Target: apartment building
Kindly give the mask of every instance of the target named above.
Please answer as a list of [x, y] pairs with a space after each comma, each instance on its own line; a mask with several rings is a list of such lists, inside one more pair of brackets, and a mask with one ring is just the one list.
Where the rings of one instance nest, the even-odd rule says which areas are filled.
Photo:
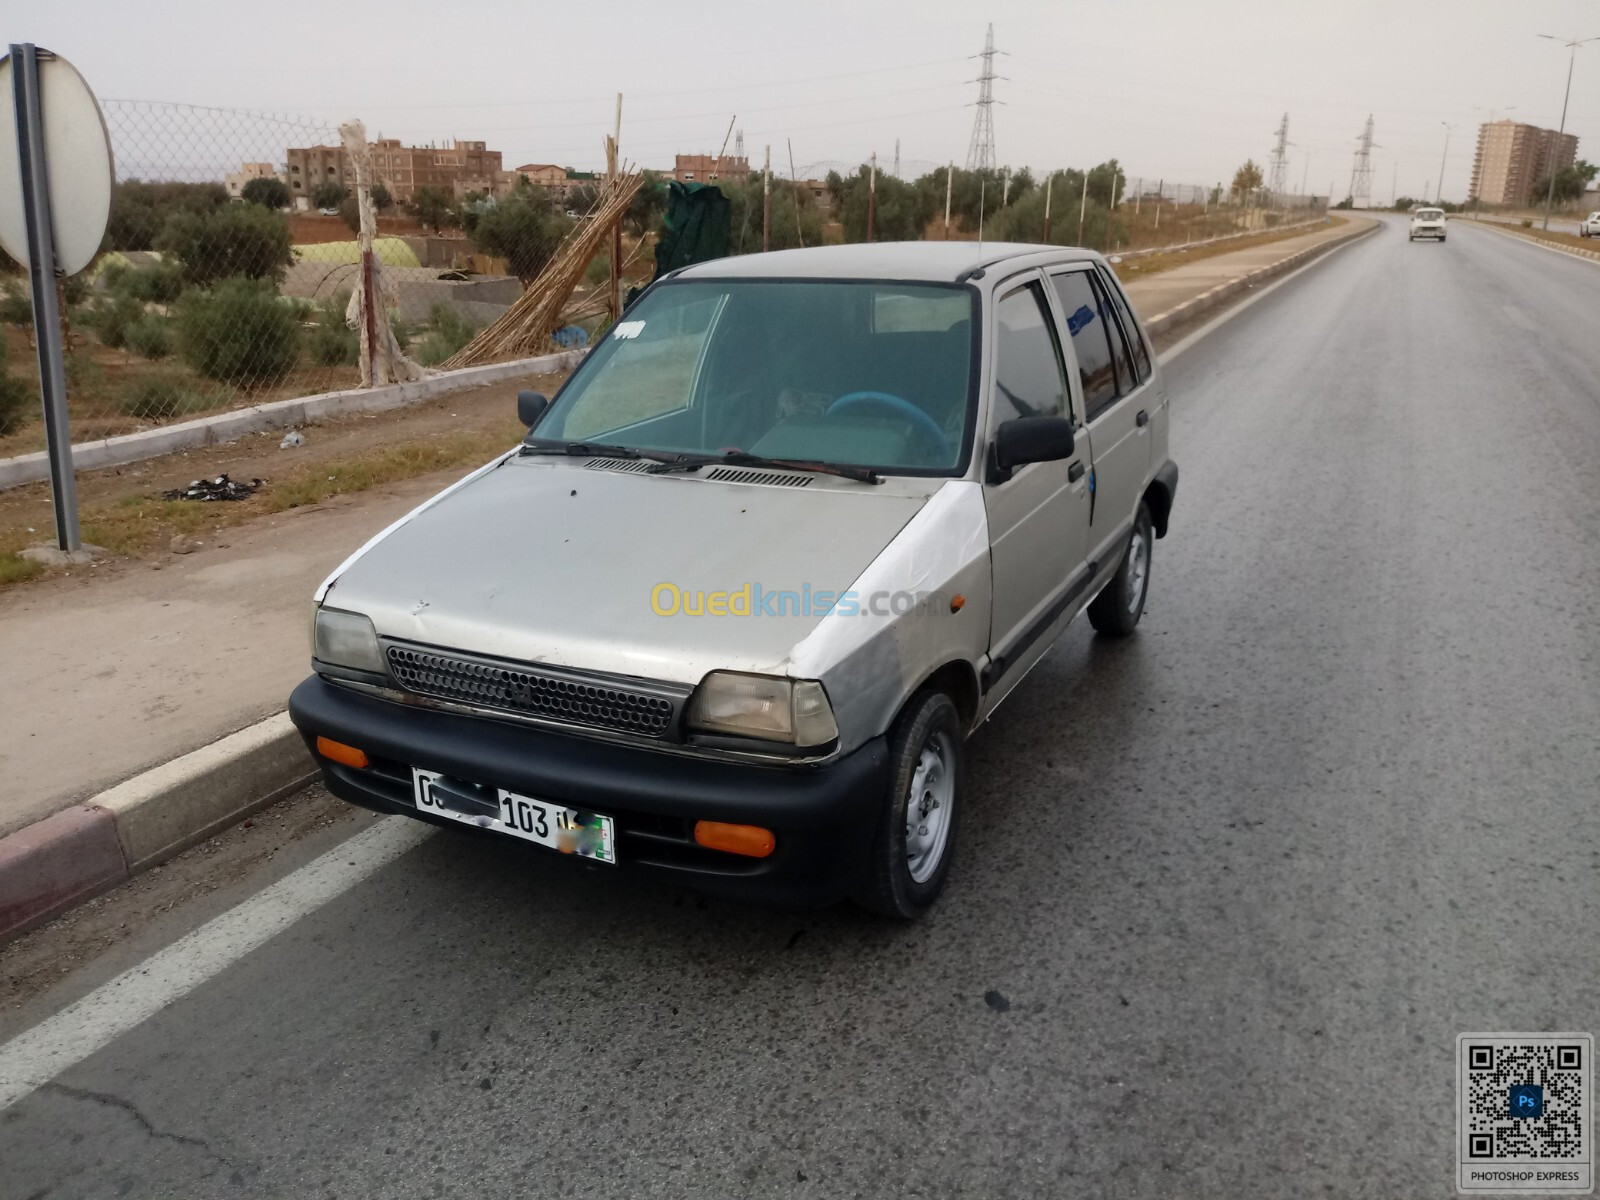
[[675, 157], [674, 179], [679, 182], [711, 182], [723, 180], [733, 183], [744, 183], [750, 175], [749, 158], [742, 156], [688, 155], [680, 154]]
[[239, 171], [227, 173], [224, 177], [224, 185], [231, 198], [240, 198], [245, 185], [253, 179], [262, 178], [283, 178], [272, 164], [260, 162], [244, 162]]
[[[447, 146], [407, 147], [397, 139], [381, 138], [369, 144], [375, 178], [384, 184], [397, 202], [407, 201], [420, 187], [433, 187], [447, 194], [455, 193], [458, 180], [470, 184], [467, 190], [476, 190], [502, 175], [502, 152], [488, 149], [483, 141], [454, 140]], [[342, 146], [318, 146], [286, 150], [287, 179], [293, 198], [307, 197], [319, 183], [333, 181], [348, 187], [354, 184], [354, 173]]]
[[1527, 205], [1534, 186], [1552, 173], [1571, 165], [1577, 160], [1578, 136], [1507, 120], [1480, 125], [1469, 198], [1493, 205]]

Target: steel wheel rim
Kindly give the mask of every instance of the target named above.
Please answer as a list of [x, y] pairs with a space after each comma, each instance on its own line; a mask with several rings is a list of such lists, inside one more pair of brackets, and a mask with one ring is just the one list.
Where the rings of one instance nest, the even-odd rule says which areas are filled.
[[1138, 611], [1142, 602], [1148, 575], [1148, 544], [1140, 529], [1134, 529], [1129, 549], [1129, 597], [1127, 601], [1127, 608], [1130, 614]]
[[908, 869], [913, 881], [919, 884], [926, 883], [936, 872], [942, 860], [949, 837], [954, 801], [953, 748], [948, 735], [941, 731], [931, 733], [920, 748], [906, 803], [906, 856]]

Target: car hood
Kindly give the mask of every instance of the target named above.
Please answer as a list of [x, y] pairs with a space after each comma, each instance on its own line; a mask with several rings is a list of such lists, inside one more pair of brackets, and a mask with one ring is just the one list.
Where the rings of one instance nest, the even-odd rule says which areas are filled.
[[[629, 461], [511, 458], [402, 520], [346, 565], [331, 582], [323, 603], [370, 616], [380, 635], [493, 656], [693, 684], [714, 668], [784, 674], [790, 652], [823, 618], [815, 594], [846, 590], [928, 499], [941, 481], [912, 481], [932, 487], [891, 488], [778, 472], [786, 486], [713, 481], [698, 475], [643, 475]], [[683, 609], [705, 610], [699, 594], [746, 592], [752, 615], [688, 615]]]

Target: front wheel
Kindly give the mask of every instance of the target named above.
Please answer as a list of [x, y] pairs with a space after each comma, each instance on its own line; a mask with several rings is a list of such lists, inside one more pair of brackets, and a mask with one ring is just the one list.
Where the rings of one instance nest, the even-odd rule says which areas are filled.
[[1148, 591], [1153, 537], [1153, 525], [1147, 506], [1141, 501], [1124, 555], [1115, 574], [1088, 607], [1089, 622], [1098, 633], [1113, 637], [1125, 637], [1133, 633], [1140, 619]]
[[914, 697], [896, 721], [890, 741], [890, 784], [872, 851], [868, 883], [855, 899], [859, 905], [881, 915], [903, 919], [916, 918], [932, 904], [944, 886], [958, 829], [964, 788], [964, 741], [962, 720], [954, 702], [946, 693], [929, 691]]

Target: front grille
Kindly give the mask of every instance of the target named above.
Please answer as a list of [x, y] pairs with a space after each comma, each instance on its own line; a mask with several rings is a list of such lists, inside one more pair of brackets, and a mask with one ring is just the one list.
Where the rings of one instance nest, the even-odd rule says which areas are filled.
[[592, 678], [514, 663], [388, 643], [386, 650], [391, 674], [399, 685], [419, 694], [589, 727], [660, 739], [672, 732], [679, 702], [670, 691], [652, 692], [606, 678]]

